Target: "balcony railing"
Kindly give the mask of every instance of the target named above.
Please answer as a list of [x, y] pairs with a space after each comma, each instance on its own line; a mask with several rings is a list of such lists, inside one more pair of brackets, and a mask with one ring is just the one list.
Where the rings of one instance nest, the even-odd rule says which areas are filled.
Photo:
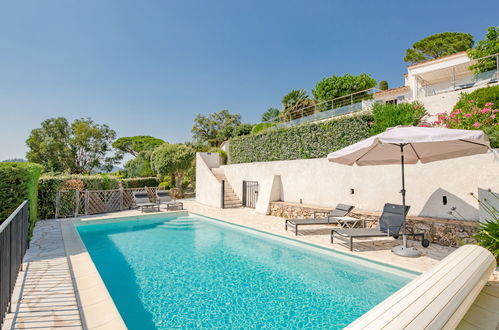
[[451, 80], [435, 84], [429, 84], [422, 87], [418, 90], [418, 97], [432, 96], [443, 93], [454, 91], [463, 90], [474, 87], [484, 87], [490, 84], [499, 82], [499, 71], [495, 70], [490, 71]]

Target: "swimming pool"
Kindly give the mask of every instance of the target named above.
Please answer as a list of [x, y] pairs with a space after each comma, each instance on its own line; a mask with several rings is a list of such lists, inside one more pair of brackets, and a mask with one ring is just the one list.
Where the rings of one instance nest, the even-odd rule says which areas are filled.
[[160, 215], [87, 222], [76, 227], [89, 253], [126, 324], [129, 329], [181, 328], [262, 328], [342, 328], [363, 314], [414, 278], [415, 274], [283, 238], [193, 214], [181, 213], [176, 215]]

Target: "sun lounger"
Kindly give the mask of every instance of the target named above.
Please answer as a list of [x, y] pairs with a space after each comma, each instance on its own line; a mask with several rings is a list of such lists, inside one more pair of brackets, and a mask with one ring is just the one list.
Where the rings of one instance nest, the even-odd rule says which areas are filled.
[[[401, 234], [400, 232], [403, 225], [403, 205], [390, 204], [388, 203], [384, 205], [383, 212], [378, 221], [378, 225], [376, 229], [362, 228], [356, 228], [348, 229], [344, 228], [332, 229], [331, 234], [331, 243], [333, 243], [334, 236], [349, 242], [350, 251], [353, 251], [353, 239], [356, 238], [381, 237], [391, 237], [398, 238]], [[407, 234], [414, 237], [419, 236], [422, 238], [422, 243], [423, 247], [427, 247], [429, 245], [429, 241], [424, 238], [424, 233], [411, 233]], [[405, 206], [405, 213], [406, 215], [410, 207], [411, 206]]]
[[[295, 235], [297, 236], [298, 226], [303, 225], [319, 225], [334, 224], [338, 224], [343, 227], [354, 227], [356, 223], [361, 220], [354, 218], [346, 216], [354, 207], [354, 206], [343, 204], [338, 204], [334, 210], [330, 212], [314, 212], [314, 218], [308, 219], [285, 219], [285, 230], [288, 230], [288, 227], [294, 227], [295, 231]], [[326, 214], [326, 217], [318, 217], [319, 214]]]
[[181, 202], [177, 202], [172, 200], [168, 191], [157, 191], [156, 194], [156, 201], [158, 205], [165, 204], [167, 208], [167, 210], [183, 210], [183, 203]]
[[141, 209], [141, 212], [144, 212], [144, 209], [150, 209], [154, 210], [156, 207], [158, 212], [160, 211], [159, 206], [159, 204], [150, 202], [147, 192], [134, 192], [133, 195], [134, 201], [136, 206]]

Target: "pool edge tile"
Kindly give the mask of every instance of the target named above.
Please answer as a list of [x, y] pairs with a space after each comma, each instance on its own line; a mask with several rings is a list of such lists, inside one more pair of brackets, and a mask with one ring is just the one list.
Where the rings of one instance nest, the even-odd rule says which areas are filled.
[[[94, 329], [98, 328], [105, 329], [107, 324], [112, 325], [112, 329], [127, 329], [125, 324], [99, 274], [74, 225], [74, 221], [65, 221], [60, 224], [66, 255], [70, 262], [75, 289], [78, 301], [78, 308], [87, 329]], [[87, 289], [80, 289], [83, 287]]]

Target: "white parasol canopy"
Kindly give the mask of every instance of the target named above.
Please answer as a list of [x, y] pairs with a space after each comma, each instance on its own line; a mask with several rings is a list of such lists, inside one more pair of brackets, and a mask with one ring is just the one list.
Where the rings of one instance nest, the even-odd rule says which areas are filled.
[[347, 165], [357, 164], [359, 166], [397, 164], [401, 164], [401, 146], [403, 146], [404, 164], [414, 164], [420, 161], [424, 163], [484, 153], [490, 148], [488, 137], [481, 130], [467, 130], [405, 126], [397, 126], [386, 131], [332, 153], [327, 156], [329, 161]]
[[[397, 126], [386, 131], [332, 153], [327, 156], [329, 161], [351, 166], [355, 164], [359, 166], [376, 165], [401, 164], [402, 174], [402, 203], [405, 209], [405, 184], [404, 163], [415, 164], [419, 161], [424, 163], [485, 153], [489, 150], [490, 146], [488, 138], [481, 130], [466, 130], [404, 126]], [[403, 245], [393, 248], [393, 252], [402, 256], [418, 256], [421, 254], [416, 249], [407, 247], [407, 236], [405, 214], [403, 214]]]

